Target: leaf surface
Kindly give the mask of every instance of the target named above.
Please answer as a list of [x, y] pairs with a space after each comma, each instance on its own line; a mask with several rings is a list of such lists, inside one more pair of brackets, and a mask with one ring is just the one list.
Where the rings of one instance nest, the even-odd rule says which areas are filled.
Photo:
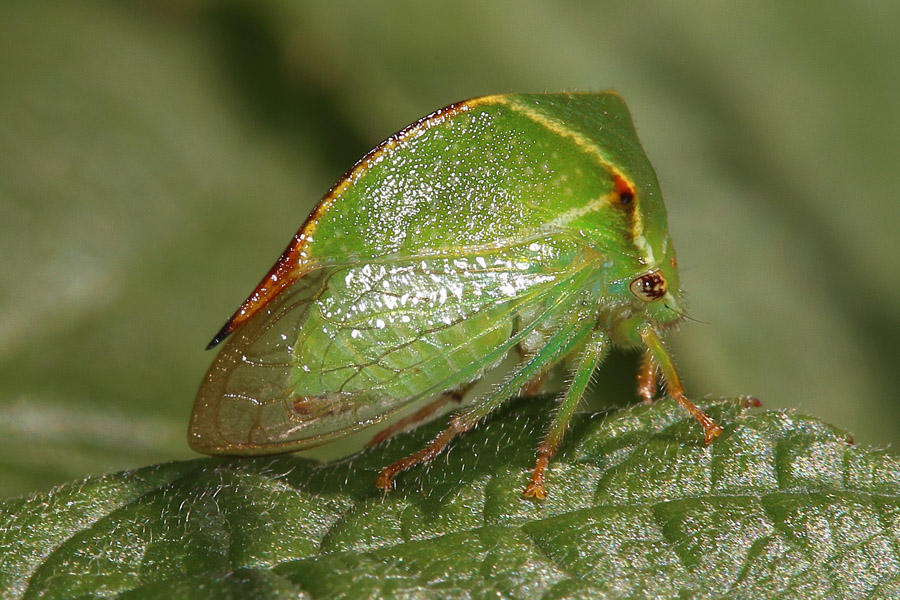
[[521, 493], [552, 403], [543, 399], [516, 401], [505, 413], [460, 439], [431, 465], [411, 470], [398, 479], [398, 489], [386, 496], [372, 487], [378, 468], [423, 444], [441, 425], [432, 424], [349, 460], [323, 465], [291, 456], [244, 459], [204, 459], [163, 464], [62, 486], [48, 493], [0, 503], [0, 586], [7, 598], [51, 598], [115, 594], [125, 597], [346, 598], [380, 597], [645, 598], [888, 598], [900, 591], [900, 462], [894, 454], [853, 446], [843, 432], [814, 419], [781, 412], [747, 412], [743, 400], [710, 401], [705, 407], [727, 428], [719, 440], [704, 447], [700, 430], [671, 400], [606, 415], [578, 415], [550, 469], [548, 499], [542, 503], [522, 500]]

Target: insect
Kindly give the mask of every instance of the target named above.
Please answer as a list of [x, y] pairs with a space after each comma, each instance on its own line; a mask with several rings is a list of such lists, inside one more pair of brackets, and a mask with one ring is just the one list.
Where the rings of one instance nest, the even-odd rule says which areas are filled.
[[422, 450], [382, 469], [375, 483], [389, 491], [398, 473], [432, 459], [457, 435], [470, 429], [522, 389], [537, 389], [544, 373], [564, 362], [571, 376], [542, 443], [524, 497], [546, 497], [545, 472], [594, 370], [613, 346], [644, 349], [637, 390], [646, 401], [654, 399], [660, 372], [668, 392], [701, 424], [708, 444], [723, 430], [689, 401], [661, 334], [682, 319], [677, 265], [657, 178], [639, 143], [627, 106], [617, 93], [494, 95], [460, 102], [426, 116], [384, 141], [353, 166], [320, 201], [273, 267], [210, 343], [209, 349], [228, 338], [200, 386], [190, 423], [189, 444], [200, 453], [237, 455], [288, 452], [312, 447], [378, 424], [401, 411], [412, 414], [374, 438], [377, 442], [424, 419], [462, 394], [513, 350], [522, 358], [493, 389], [454, 412], [447, 427]]

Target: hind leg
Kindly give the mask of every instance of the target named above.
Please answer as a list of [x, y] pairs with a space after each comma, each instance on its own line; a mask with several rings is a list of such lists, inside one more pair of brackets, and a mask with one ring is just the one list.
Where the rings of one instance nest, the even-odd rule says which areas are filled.
[[434, 400], [415, 412], [393, 423], [379, 432], [366, 444], [366, 448], [375, 446], [393, 437], [399, 433], [426, 421], [445, 405], [452, 402], [461, 403], [466, 393], [470, 390], [474, 383], [469, 383], [457, 389], [443, 393]]

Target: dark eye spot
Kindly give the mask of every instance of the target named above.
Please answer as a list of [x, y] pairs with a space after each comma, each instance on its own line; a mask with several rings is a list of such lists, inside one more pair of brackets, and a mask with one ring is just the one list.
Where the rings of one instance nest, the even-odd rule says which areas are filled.
[[666, 295], [667, 287], [666, 280], [660, 271], [654, 271], [635, 278], [631, 283], [629, 287], [631, 292], [639, 299], [646, 302], [651, 302], [661, 298]]
[[631, 183], [621, 175], [616, 173], [613, 177], [614, 192], [617, 194], [619, 205], [631, 209], [635, 198], [635, 190]]

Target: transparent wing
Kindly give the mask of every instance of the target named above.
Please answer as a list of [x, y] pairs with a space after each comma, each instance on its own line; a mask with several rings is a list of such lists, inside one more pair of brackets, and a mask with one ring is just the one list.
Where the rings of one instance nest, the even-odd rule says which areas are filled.
[[450, 255], [390, 258], [376, 262], [323, 266], [300, 279], [234, 333], [214, 361], [197, 395], [188, 436], [193, 449], [207, 453], [248, 454], [298, 450], [314, 446], [379, 422], [399, 410], [480, 377], [535, 328], [566, 315], [591, 272], [580, 244], [566, 239], [547, 238], [492, 248], [459, 250]]

